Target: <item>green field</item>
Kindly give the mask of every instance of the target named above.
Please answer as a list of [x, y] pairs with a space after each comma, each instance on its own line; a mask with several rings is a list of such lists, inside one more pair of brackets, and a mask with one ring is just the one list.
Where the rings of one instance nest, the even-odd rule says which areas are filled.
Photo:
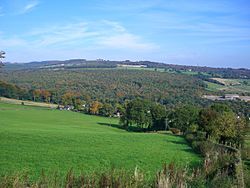
[[207, 84], [207, 90], [215, 92], [217, 91], [224, 90], [222, 89], [226, 87], [223, 86], [215, 83], [207, 82], [209, 81], [204, 81], [205, 84]]
[[246, 93], [250, 92], [250, 79], [221, 79], [219, 79], [224, 81], [222, 82], [226, 85], [222, 85], [205, 81], [204, 82], [208, 85], [207, 90], [212, 91], [223, 91], [231, 93]]
[[73, 112], [48, 109], [40, 107], [34, 107], [11, 104], [0, 103], [0, 146], [1, 150], [0, 157], [0, 175], [26, 171], [30, 173], [36, 179], [43, 169], [46, 172], [57, 172], [64, 174], [72, 167], [77, 174], [81, 172], [90, 173], [96, 171], [103, 171], [114, 167], [115, 168], [131, 171], [137, 166], [150, 177], [162, 167], [163, 163], [175, 162], [179, 165], [196, 165], [200, 161], [200, 157], [194, 153], [186, 143], [182, 137], [163, 134], [151, 133], [134, 133], [110, 126], [111, 125], [116, 126], [119, 120], [81, 114]]

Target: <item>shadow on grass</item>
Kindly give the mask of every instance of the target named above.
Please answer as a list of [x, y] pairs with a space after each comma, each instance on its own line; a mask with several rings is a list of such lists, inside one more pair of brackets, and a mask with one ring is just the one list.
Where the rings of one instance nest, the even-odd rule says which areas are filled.
[[143, 129], [136, 127], [131, 126], [127, 127], [124, 127], [118, 124], [106, 123], [104, 123], [98, 122], [99, 125], [102, 125], [111, 127], [120, 129], [130, 132], [147, 132], [145, 131], [147, 130]]
[[179, 145], [187, 145], [187, 142], [185, 141], [169, 141], [169, 142]]
[[194, 150], [191, 148], [186, 148], [181, 150], [184, 151], [188, 153], [195, 154], [196, 154]]
[[102, 123], [98, 122], [99, 125], [102, 125], [111, 127], [120, 129], [127, 130], [125, 128], [118, 124], [106, 123]]

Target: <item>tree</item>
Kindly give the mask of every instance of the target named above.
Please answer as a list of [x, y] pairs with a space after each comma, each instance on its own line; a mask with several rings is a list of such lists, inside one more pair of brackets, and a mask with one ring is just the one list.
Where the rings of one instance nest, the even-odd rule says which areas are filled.
[[81, 99], [77, 98], [74, 98], [72, 99], [73, 103], [74, 109], [78, 110], [82, 110], [83, 101]]
[[102, 103], [98, 102], [99, 101], [95, 101], [91, 103], [89, 110], [90, 114], [99, 114], [99, 111], [102, 106]]
[[22, 99], [24, 98], [29, 99], [29, 95], [27, 91], [22, 89], [15, 85], [1, 81], [0, 82], [0, 96], [2, 96], [10, 98]]
[[213, 120], [212, 119], [212, 124], [214, 124], [213, 128], [211, 133], [214, 138], [220, 142], [224, 142], [228, 139], [236, 137], [237, 130], [236, 128], [237, 122], [236, 115], [232, 112], [224, 112], [220, 114]]
[[214, 104], [210, 106], [210, 107], [202, 109], [199, 114], [198, 123], [200, 128], [207, 133], [207, 137], [213, 134], [217, 126], [214, 121], [222, 114], [226, 112], [232, 112], [232, 111], [227, 105], [223, 104]]
[[41, 95], [44, 101], [46, 102], [50, 102], [51, 93], [49, 91], [45, 90], [41, 90]]
[[198, 121], [199, 127], [201, 130], [206, 132], [206, 137], [208, 138], [211, 134], [212, 136], [213, 129], [215, 129], [215, 125], [216, 126], [213, 121], [213, 120], [217, 118], [218, 114], [218, 112], [217, 112], [210, 107], [209, 108], [205, 108], [200, 111]]
[[144, 100], [140, 99], [136, 99], [129, 102], [128, 103], [125, 108], [125, 112], [122, 116], [121, 118], [121, 122], [125, 127], [132, 126], [136, 126], [136, 127], [145, 129], [146, 128], [150, 128], [152, 125], [152, 118], [150, 109], [150, 105], [149, 101]]
[[66, 92], [62, 97], [62, 101], [63, 105], [73, 105], [73, 101], [74, 95], [72, 92]]
[[164, 106], [160, 104], [154, 104], [151, 106], [151, 110], [150, 110], [152, 118], [153, 125], [153, 129], [156, 130], [164, 130], [166, 125], [165, 124], [166, 114], [166, 110], [165, 106]]
[[114, 109], [112, 105], [108, 103], [104, 103], [100, 109], [99, 112], [100, 115], [110, 117], [114, 114]]
[[52, 103], [54, 103], [59, 104], [60, 102], [60, 96], [59, 92], [56, 88], [50, 91], [51, 95], [50, 99]]
[[32, 92], [34, 102], [35, 101], [39, 98], [41, 97], [41, 90], [39, 89], [34, 90]]
[[199, 114], [199, 127], [201, 130], [206, 132], [207, 136], [207, 138], [209, 137], [219, 142], [225, 143], [225, 142], [229, 141], [234, 143], [239, 144], [242, 142], [242, 137], [243, 137], [242, 133], [245, 126], [245, 121], [240, 117], [235, 114], [228, 106], [219, 104], [216, 104], [202, 110]]
[[183, 133], [187, 131], [190, 127], [192, 125], [197, 123], [198, 116], [199, 114], [199, 110], [197, 107], [190, 105], [186, 105], [184, 106], [178, 107], [171, 112], [170, 113], [167, 118], [168, 118], [170, 126], [171, 127], [180, 129]]

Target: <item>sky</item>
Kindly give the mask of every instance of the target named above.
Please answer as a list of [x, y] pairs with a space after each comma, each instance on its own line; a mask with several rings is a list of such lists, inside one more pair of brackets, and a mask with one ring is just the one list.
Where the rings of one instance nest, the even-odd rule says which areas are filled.
[[127, 60], [132, 60], [136, 61], [147, 60], [175, 64], [221, 67], [250, 68], [250, 0], [149, 0], [76, 0], [72, 1], [60, 0], [0, 0], [0, 49], [6, 52], [6, 62], [25, 62], [47, 60], [61, 60], [81, 58], [86, 59]]

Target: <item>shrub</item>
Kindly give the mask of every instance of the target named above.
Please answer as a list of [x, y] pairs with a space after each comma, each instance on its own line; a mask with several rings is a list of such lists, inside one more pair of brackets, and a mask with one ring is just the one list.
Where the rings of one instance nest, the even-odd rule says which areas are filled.
[[189, 133], [185, 135], [185, 139], [189, 142], [191, 142], [195, 139], [195, 135], [191, 133]]
[[207, 153], [209, 153], [214, 150], [214, 148], [213, 144], [207, 141], [193, 141], [192, 144], [193, 149], [200, 153], [204, 156], [206, 156]]
[[233, 182], [231, 178], [229, 177], [219, 177], [214, 179], [213, 179], [208, 186], [209, 187], [213, 188], [216, 187], [231, 188], [232, 188]]
[[242, 159], [249, 159], [250, 161], [250, 147], [242, 149]]
[[193, 123], [193, 125], [192, 123], [188, 129], [188, 131], [193, 132], [191, 133], [197, 132], [199, 126], [198, 125]]
[[197, 134], [196, 139], [199, 140], [206, 140], [206, 132], [198, 131]]
[[206, 180], [204, 176], [199, 176], [194, 178], [193, 178], [190, 180], [188, 182], [189, 187], [198, 188], [204, 188], [208, 187], [206, 185]]

